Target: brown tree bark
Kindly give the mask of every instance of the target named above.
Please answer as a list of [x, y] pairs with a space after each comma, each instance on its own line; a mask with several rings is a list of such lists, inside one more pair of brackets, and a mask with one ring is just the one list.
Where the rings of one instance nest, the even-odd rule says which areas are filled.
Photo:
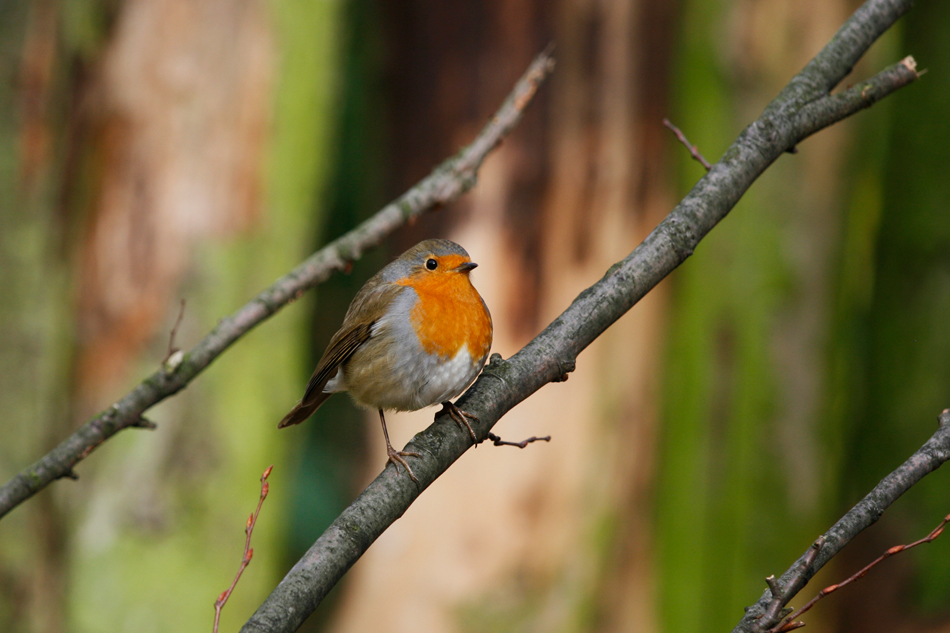
[[[476, 130], [528, 59], [553, 41], [558, 69], [534, 111], [485, 167], [478, 188], [445, 212], [424, 218], [398, 237], [403, 248], [425, 237], [447, 236], [466, 247], [480, 266], [473, 279], [492, 311], [496, 329], [493, 351], [507, 357], [516, 352], [588, 284], [644, 238], [674, 201], [663, 174], [669, 143], [661, 124], [666, 105], [676, 2], [597, 3], [516, 1], [479, 3], [382, 2], [378, 18], [384, 44], [382, 113], [391, 142], [391, 193], [407, 185]], [[507, 439], [552, 434], [552, 443], [524, 449], [482, 448], [455, 466], [385, 535], [353, 570], [333, 630], [468, 630], [514, 617], [542, 624], [588, 616], [613, 631], [652, 621], [649, 491], [652, 485], [657, 383], [665, 292], [655, 292], [581, 356], [583, 373], [516, 408], [495, 432]], [[391, 431], [403, 441], [431, 420], [432, 411], [392, 417]], [[572, 600], [557, 598], [569, 583]], [[451, 583], [438, 570], [455, 569]], [[394, 568], [403, 581], [391, 583]], [[368, 476], [379, 468], [371, 461]]]

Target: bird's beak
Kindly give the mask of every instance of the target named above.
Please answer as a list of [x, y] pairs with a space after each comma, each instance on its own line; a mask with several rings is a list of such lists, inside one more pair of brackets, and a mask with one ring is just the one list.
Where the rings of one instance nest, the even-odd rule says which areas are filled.
[[472, 262], [467, 262], [458, 266], [455, 270], [458, 272], [468, 272], [477, 267], [479, 264]]

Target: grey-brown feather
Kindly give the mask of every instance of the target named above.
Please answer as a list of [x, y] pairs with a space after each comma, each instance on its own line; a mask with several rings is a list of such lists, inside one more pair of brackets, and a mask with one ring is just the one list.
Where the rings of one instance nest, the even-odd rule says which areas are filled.
[[373, 325], [395, 296], [406, 287], [383, 282], [381, 278], [381, 271], [364, 285], [354, 298], [347, 312], [342, 326], [331, 339], [326, 350], [317, 365], [309, 381], [303, 399], [277, 424], [279, 428], [301, 423], [310, 417], [332, 393], [323, 392], [327, 383], [334, 378], [343, 364], [364, 344], [371, 338]]
[[307, 403], [302, 402], [297, 404], [278, 424], [278, 428], [283, 428], [300, 423], [308, 419], [325, 400], [332, 394], [328, 393], [321, 393], [318, 397]]
[[324, 391], [328, 383], [335, 377], [346, 362], [373, 337], [373, 326], [386, 312], [400, 293], [413, 291], [406, 286], [395, 283], [422, 269], [428, 257], [456, 254], [468, 257], [468, 253], [459, 245], [448, 240], [434, 239], [423, 241], [407, 251], [399, 258], [389, 264], [368, 280], [352, 300], [340, 329], [332, 338], [309, 380], [303, 399], [277, 424], [279, 428], [301, 423], [310, 417], [332, 393]]

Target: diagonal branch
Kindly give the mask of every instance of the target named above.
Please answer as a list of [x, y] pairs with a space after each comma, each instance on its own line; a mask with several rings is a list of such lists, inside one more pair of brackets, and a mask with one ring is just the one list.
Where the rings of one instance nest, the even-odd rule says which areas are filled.
[[888, 475], [810, 548], [779, 580], [772, 583], [780, 595], [775, 599], [772, 591], [766, 591], [758, 601], [746, 610], [746, 614], [732, 632], [759, 633], [767, 631], [780, 620], [780, 609], [792, 599], [821, 568], [861, 531], [876, 522], [888, 507], [920, 480], [950, 460], [950, 409], [946, 409], [938, 416], [939, 428], [927, 442], [898, 468]]
[[190, 351], [182, 356], [173, 355], [154, 373], [113, 405], [93, 418], [38, 461], [20, 472], [0, 488], [0, 518], [28, 498], [57, 479], [72, 476], [73, 467], [101, 443], [125, 428], [143, 426], [142, 415], [146, 410], [184, 388], [214, 360], [243, 335], [309, 289], [326, 280], [333, 272], [343, 270], [349, 262], [359, 258], [363, 252], [415, 217], [453, 201], [475, 185], [478, 171], [485, 158], [520, 121], [524, 110], [533, 98], [539, 86], [553, 70], [554, 61], [548, 50], [535, 58], [502, 105], [472, 143], [437, 167], [431, 174], [356, 228], [318, 251], [234, 313], [225, 318]]
[[[920, 545], [932, 542], [942, 534], [946, 526], [950, 521], [950, 515], [947, 515], [927, 536], [905, 545], [898, 545], [888, 548], [885, 552], [861, 569], [840, 583], [835, 583], [824, 588], [803, 606], [796, 610], [770, 629], [768, 633], [780, 633], [804, 626], [803, 622], [794, 620], [808, 611], [823, 598], [846, 586], [863, 578], [876, 566], [888, 558], [916, 547]], [[771, 586], [773, 596], [781, 594], [781, 588]], [[774, 579], [774, 575], [769, 577]]]
[[[691, 254], [702, 238], [724, 218], [753, 182], [770, 164], [809, 135], [867, 106], [864, 99], [829, 97], [830, 90], [839, 83], [870, 45], [910, 7], [911, 0], [870, 0], [849, 19], [828, 45], [792, 80], [660, 225], [625, 259], [611, 267], [602, 279], [580, 294], [568, 308], [537, 337], [506, 362], [496, 355], [458, 404], [479, 418], [472, 425], [479, 437], [484, 438], [502, 415], [549, 382], [555, 382], [574, 369], [577, 355]], [[419, 483], [398, 475], [389, 465], [343, 512], [290, 571], [242, 629], [243, 633], [294, 631], [319, 604], [333, 586], [389, 525], [399, 518], [422, 492], [473, 444], [468, 434], [459, 433], [448, 415], [438, 415], [434, 424], [413, 438], [408, 447], [424, 455], [412, 464]], [[900, 63], [869, 80], [878, 99], [918, 78], [911, 63]]]

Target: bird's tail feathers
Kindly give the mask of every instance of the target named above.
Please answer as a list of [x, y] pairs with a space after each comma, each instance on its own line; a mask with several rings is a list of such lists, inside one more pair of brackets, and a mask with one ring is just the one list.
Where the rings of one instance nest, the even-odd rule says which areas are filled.
[[299, 424], [308, 419], [331, 394], [329, 393], [318, 393], [316, 398], [313, 398], [309, 401], [304, 400], [297, 404], [278, 424], [278, 428], [284, 428], [288, 426]]

